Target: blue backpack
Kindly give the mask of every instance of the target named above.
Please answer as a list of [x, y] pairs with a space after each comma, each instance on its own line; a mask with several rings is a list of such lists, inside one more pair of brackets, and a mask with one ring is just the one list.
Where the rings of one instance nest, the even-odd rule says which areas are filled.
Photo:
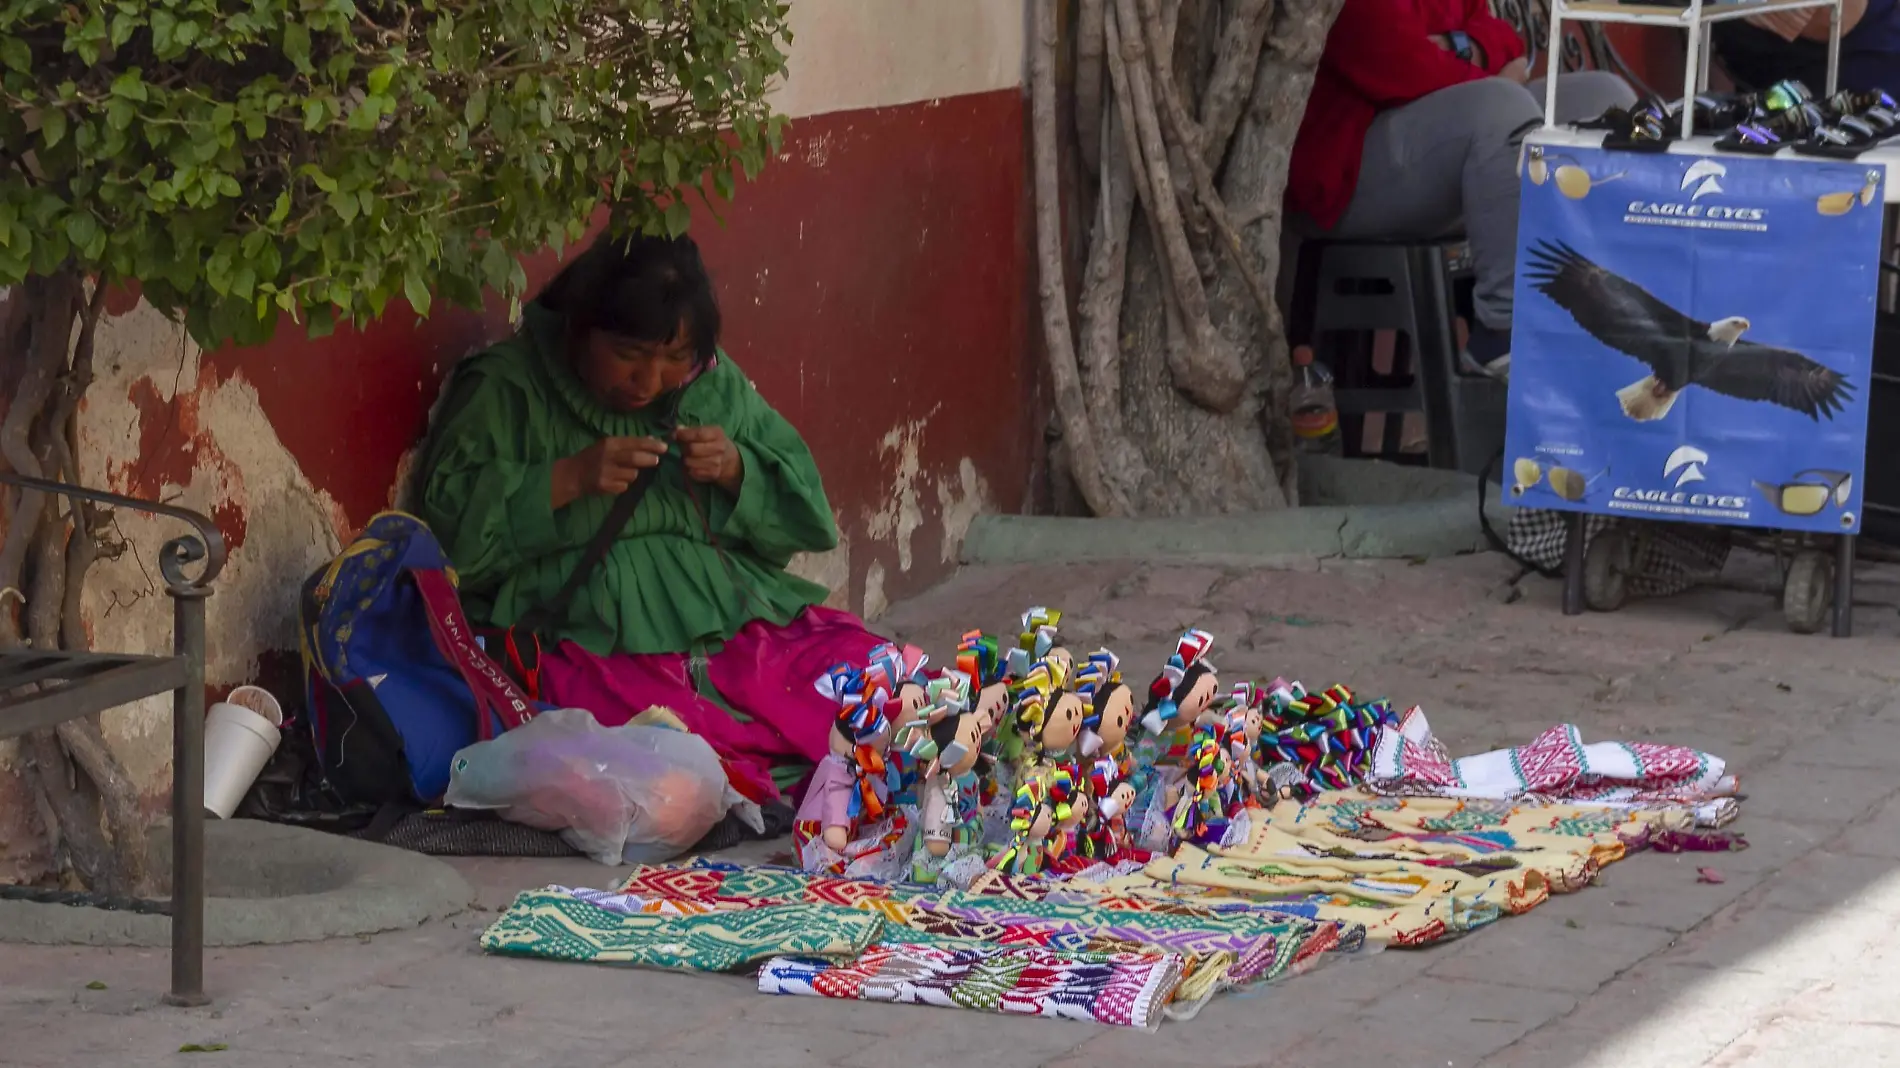
[[300, 637], [310, 728], [324, 784], [343, 802], [379, 804], [433, 803], [447, 791], [452, 756], [464, 747], [526, 723], [538, 708], [483, 650], [460, 605], [453, 568], [425, 523], [401, 512], [379, 514], [337, 558], [307, 579], [301, 596]]

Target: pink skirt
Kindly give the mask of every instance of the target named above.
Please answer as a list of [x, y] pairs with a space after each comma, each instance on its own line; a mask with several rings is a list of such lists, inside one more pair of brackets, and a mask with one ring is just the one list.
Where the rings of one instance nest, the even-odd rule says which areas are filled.
[[719, 753], [736, 788], [759, 803], [779, 799], [780, 793], [769, 773], [774, 766], [797, 762], [814, 765], [829, 752], [829, 736], [837, 709], [816, 691], [815, 683], [829, 668], [843, 661], [862, 666], [871, 650], [884, 641], [851, 614], [814, 605], [783, 627], [758, 620], [747, 624], [709, 660], [709, 680], [730, 707], [751, 721], [743, 722], [696, 692], [686, 654], [621, 654], [599, 657], [569, 641], [543, 655], [540, 698], [557, 706], [588, 709], [605, 726], [619, 726], [655, 705], [671, 710]]

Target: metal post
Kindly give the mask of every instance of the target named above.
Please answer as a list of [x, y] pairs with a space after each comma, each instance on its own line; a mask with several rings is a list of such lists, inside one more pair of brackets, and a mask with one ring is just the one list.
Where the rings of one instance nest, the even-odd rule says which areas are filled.
[[1572, 616], [1582, 614], [1584, 610], [1584, 571], [1586, 514], [1580, 512], [1569, 515], [1564, 561], [1564, 580], [1562, 606], [1563, 614]]
[[[1544, 128], [1549, 129], [1556, 127], [1557, 91], [1562, 58], [1563, 28], [1566, 0], [1550, 0], [1549, 15], [1549, 27], [1546, 56], [1544, 118]], [[1527, 13], [1527, 26], [1533, 21]]]
[[171, 990], [164, 1000], [174, 1006], [201, 1006], [210, 1002], [203, 989], [204, 908], [204, 826], [205, 600], [209, 590], [172, 588], [169, 592], [174, 601], [174, 652], [186, 665], [187, 683], [174, 692], [174, 723], [172, 810], [173, 829], [171, 914]]
[[1839, 60], [1840, 56], [1842, 0], [1835, 0], [1828, 8], [1829, 20], [1829, 31], [1825, 96], [1832, 96], [1838, 89]]
[[1852, 535], [1842, 535], [1837, 539], [1833, 598], [1832, 637], [1845, 638], [1852, 636], [1855, 552], [1857, 538]]
[[1685, 140], [1693, 136], [1694, 112], [1693, 100], [1697, 92], [1697, 82], [1706, 70], [1702, 53], [1706, 28], [1701, 21], [1703, 5], [1702, 0], [1692, 0], [1683, 15], [1687, 30], [1687, 52], [1685, 64], [1681, 135]]

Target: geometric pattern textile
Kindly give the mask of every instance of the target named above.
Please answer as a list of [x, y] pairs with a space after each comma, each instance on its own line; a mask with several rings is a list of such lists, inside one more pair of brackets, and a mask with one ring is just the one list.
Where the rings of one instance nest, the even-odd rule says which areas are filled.
[[1182, 979], [1182, 959], [1172, 955], [1060, 953], [1036, 946], [976, 946], [965, 948], [893, 943], [876, 945], [851, 962], [788, 956], [769, 960], [759, 972], [759, 990], [763, 993], [954, 1007], [996, 1013], [1030, 1015], [1149, 1029], [1159, 1026], [1163, 1009]]

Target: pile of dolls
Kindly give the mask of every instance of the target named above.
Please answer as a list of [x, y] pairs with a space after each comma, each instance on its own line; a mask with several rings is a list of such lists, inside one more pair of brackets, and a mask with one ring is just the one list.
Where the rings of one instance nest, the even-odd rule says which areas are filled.
[[1019, 876], [1140, 864], [1185, 842], [1209, 846], [1246, 840], [1250, 812], [1362, 779], [1378, 729], [1397, 719], [1385, 702], [1359, 703], [1343, 685], [1309, 695], [1298, 683], [1237, 683], [1224, 696], [1209, 652], [1214, 638], [1202, 630], [1188, 630], [1148, 686], [1140, 710], [1115, 653], [1101, 648], [1078, 663], [1059, 640], [1060, 613], [1039, 607], [1027, 611], [1013, 646], [978, 631], [963, 635], [952, 667], [933, 671], [920, 649], [887, 644], [873, 651], [864, 664], [837, 664], [816, 685], [837, 708], [829, 756], [820, 764], [797, 813], [793, 840], [800, 868], [817, 873], [967, 887], [990, 871]]

